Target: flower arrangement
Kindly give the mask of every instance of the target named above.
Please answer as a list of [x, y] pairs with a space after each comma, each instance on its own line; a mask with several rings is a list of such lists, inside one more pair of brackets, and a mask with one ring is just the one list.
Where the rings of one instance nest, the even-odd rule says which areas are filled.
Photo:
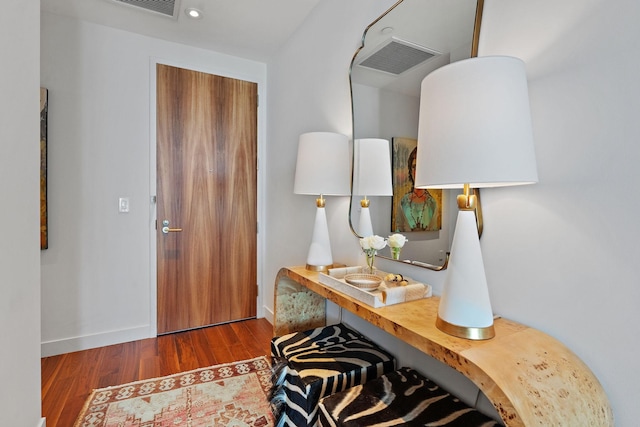
[[374, 262], [377, 251], [383, 249], [387, 245], [387, 241], [383, 238], [377, 235], [371, 235], [360, 239], [360, 245], [362, 249], [366, 256], [368, 270], [368, 274], [369, 273], [373, 274], [374, 270]]
[[388, 237], [387, 242], [390, 248], [393, 259], [398, 260], [400, 256], [401, 249], [408, 240], [404, 235], [397, 233]]

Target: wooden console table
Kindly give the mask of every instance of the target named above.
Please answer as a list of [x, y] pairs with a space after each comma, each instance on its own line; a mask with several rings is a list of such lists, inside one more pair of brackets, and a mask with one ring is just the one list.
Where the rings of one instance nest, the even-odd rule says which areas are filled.
[[275, 281], [274, 322], [275, 336], [325, 325], [324, 299], [327, 299], [460, 372], [471, 380], [491, 401], [507, 426], [614, 426], [613, 414], [607, 397], [600, 383], [587, 366], [563, 344], [538, 330], [501, 318], [495, 321], [496, 336], [492, 340], [476, 341], [462, 339], [447, 335], [435, 327], [439, 298], [435, 297], [379, 308], [370, 307], [319, 282], [317, 272], [306, 271], [302, 266], [280, 269]]

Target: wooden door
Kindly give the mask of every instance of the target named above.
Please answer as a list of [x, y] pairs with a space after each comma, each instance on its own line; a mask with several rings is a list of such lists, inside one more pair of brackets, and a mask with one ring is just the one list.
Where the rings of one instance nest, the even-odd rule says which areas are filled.
[[257, 207], [257, 84], [159, 64], [157, 68], [157, 216], [158, 330], [160, 334], [255, 317], [257, 300], [256, 257]]

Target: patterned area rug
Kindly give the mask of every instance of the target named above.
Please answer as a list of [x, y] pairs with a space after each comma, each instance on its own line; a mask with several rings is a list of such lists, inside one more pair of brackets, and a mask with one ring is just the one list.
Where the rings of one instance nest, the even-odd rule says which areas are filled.
[[164, 377], [94, 390], [73, 427], [166, 427], [170, 426], [209, 427], [217, 426], [240, 427], [254, 427], [273, 426], [273, 418], [267, 398], [271, 385], [270, 362], [264, 357], [205, 368]]

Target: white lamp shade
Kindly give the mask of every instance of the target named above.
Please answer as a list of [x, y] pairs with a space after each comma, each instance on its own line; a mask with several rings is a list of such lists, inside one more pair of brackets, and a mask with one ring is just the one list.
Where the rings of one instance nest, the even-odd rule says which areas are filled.
[[300, 135], [299, 140], [294, 186], [294, 194], [327, 195], [350, 195], [350, 160], [348, 139], [345, 135], [329, 132], [311, 132]]
[[521, 59], [503, 56], [489, 56], [473, 58], [456, 62], [435, 70], [424, 78], [421, 88], [420, 110], [415, 185], [422, 188], [458, 188], [467, 183], [473, 188], [527, 184], [537, 182], [537, 176], [525, 66]]
[[365, 139], [355, 139], [354, 145], [353, 194], [361, 196], [389, 196], [393, 195], [391, 172], [390, 147], [388, 139], [367, 138]]

